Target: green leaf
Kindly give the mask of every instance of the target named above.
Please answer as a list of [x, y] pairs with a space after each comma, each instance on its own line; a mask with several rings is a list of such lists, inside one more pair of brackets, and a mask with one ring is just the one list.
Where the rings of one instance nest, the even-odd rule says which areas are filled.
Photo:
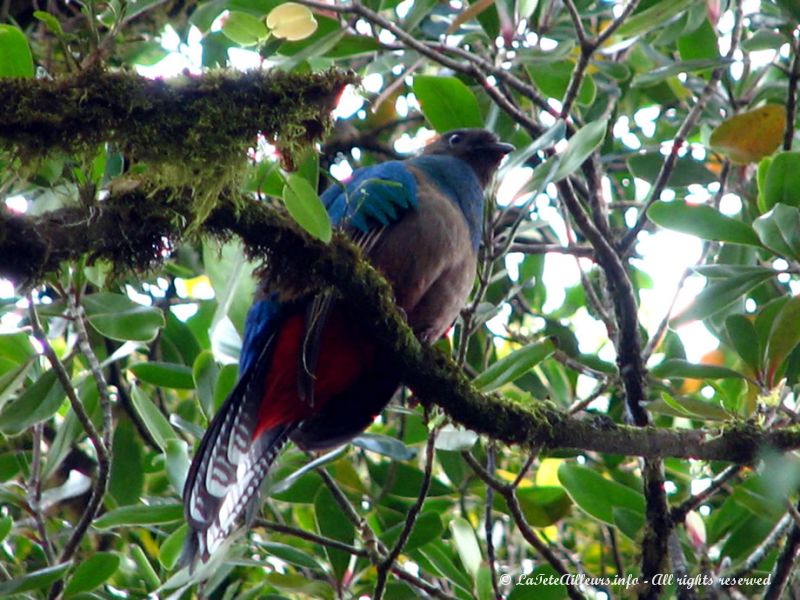
[[145, 584], [147, 590], [151, 591], [159, 587], [161, 583], [156, 572], [141, 547], [136, 544], [129, 545], [131, 557], [136, 565], [138, 574]]
[[682, 60], [687, 62], [703, 60], [716, 60], [720, 58], [717, 33], [708, 18], [704, 18], [702, 22], [698, 28], [681, 37], [677, 40], [677, 44], [680, 56]]
[[476, 592], [477, 600], [493, 600], [494, 596], [494, 591], [492, 581], [492, 571], [488, 565], [483, 565], [479, 568], [476, 580]]
[[45, 11], [38, 10], [33, 12], [33, 15], [36, 19], [44, 23], [50, 31], [58, 36], [63, 35], [63, 29], [61, 24], [55, 16]]
[[587, 124], [575, 133], [568, 141], [567, 148], [559, 156], [559, 162], [552, 180], [557, 182], [575, 172], [583, 163], [604, 141], [607, 128], [607, 120], [600, 119]]
[[0, 24], [0, 77], [34, 77], [34, 67], [32, 55], [26, 37], [20, 29], [12, 25]]
[[286, 184], [283, 189], [283, 198], [288, 211], [294, 220], [309, 234], [325, 243], [329, 243], [332, 237], [332, 229], [330, 219], [323, 204], [317, 193], [305, 178], [296, 174], [290, 174], [286, 180]]
[[555, 343], [550, 339], [530, 344], [514, 351], [510, 354], [494, 363], [474, 379], [474, 385], [483, 392], [491, 391], [514, 381], [531, 370], [534, 366], [552, 355], [556, 348]]
[[93, 523], [94, 528], [102, 530], [133, 526], [166, 524], [181, 521], [183, 517], [183, 506], [179, 504], [138, 505], [121, 507], [110, 511], [97, 518]]
[[782, 204], [775, 204], [772, 209], [754, 221], [753, 226], [763, 245], [780, 255], [790, 258], [800, 258], [800, 209]]
[[229, 14], [222, 27], [222, 32], [232, 41], [242, 46], [252, 46], [267, 38], [269, 32], [263, 19], [254, 16], [247, 13], [232, 10]]
[[179, 559], [188, 531], [188, 524], [183, 524], [168, 536], [162, 543], [159, 549], [159, 562], [168, 570], [172, 570]]
[[148, 383], [161, 387], [173, 389], [194, 389], [195, 385], [191, 368], [185, 365], [151, 361], [149, 362], [142, 362], [131, 365], [128, 368], [137, 378]]
[[662, 0], [651, 5], [647, 8], [629, 17], [617, 31], [616, 35], [622, 38], [627, 38], [634, 37], [663, 26], [697, 2], [697, 0]]
[[[407, 498], [417, 498], [424, 476], [421, 470], [407, 463], [390, 463], [385, 461], [377, 464], [371, 464], [369, 470], [371, 477], [381, 486], [386, 486], [385, 493]], [[429, 496], [440, 496], [447, 495], [453, 492], [452, 488], [433, 476], [430, 483]]]
[[711, 264], [692, 267], [692, 270], [708, 279], [727, 279], [744, 275], [755, 275], [762, 274], [777, 275], [779, 272], [769, 267], [753, 265], [729, 264]]
[[286, 544], [265, 541], [261, 541], [257, 544], [269, 554], [289, 563], [304, 568], [309, 568], [319, 572], [323, 570], [318, 561], [311, 555]]
[[[570, 82], [575, 65], [570, 59], [550, 62], [541, 62], [526, 67], [527, 72], [538, 88], [546, 95], [560, 101], [564, 97]], [[596, 87], [591, 76], [586, 76], [581, 83], [576, 100], [580, 105], [587, 106], [591, 105], [594, 101], [596, 93]]]
[[189, 22], [196, 27], [203, 33], [207, 33], [216, 19], [227, 7], [229, 0], [211, 0], [201, 4], [193, 11], [189, 17]]
[[21, 577], [0, 582], [0, 597], [9, 597], [13, 594], [21, 594], [25, 592], [47, 588], [53, 583], [61, 578], [72, 565], [70, 561], [53, 566], [31, 572]]
[[214, 390], [214, 414], [220, 408], [227, 397], [235, 386], [238, 375], [238, 365], [232, 364], [226, 364], [220, 371]]
[[671, 321], [671, 325], [675, 326], [695, 320], [703, 319], [730, 306], [743, 299], [748, 292], [773, 276], [772, 272], [759, 274], [743, 275], [728, 279], [714, 280], [697, 296], [693, 304]]
[[0, 357], [9, 359], [13, 363], [19, 365], [25, 363], [36, 354], [30, 339], [29, 333], [21, 331], [16, 332], [0, 334]]
[[796, 22], [800, 21], [800, 5], [794, 0], [776, 0], [777, 3], [786, 14]]
[[630, 539], [635, 541], [639, 538], [638, 534], [641, 530], [645, 523], [645, 517], [644, 513], [626, 508], [620, 507], [614, 507], [612, 511], [614, 522], [618, 529]]
[[14, 401], [5, 407], [0, 417], [0, 432], [9, 436], [14, 436], [20, 434], [33, 425], [49, 418], [58, 410], [66, 396], [65, 392], [54, 371], [50, 369], [43, 374]]
[[763, 190], [759, 190], [763, 196], [765, 208], [770, 209], [778, 203], [793, 207], [800, 207], [800, 152], [780, 152], [772, 157], [765, 178]]
[[454, 77], [423, 76], [419, 75], [414, 77], [412, 88], [419, 102], [425, 118], [438, 133], [443, 133], [453, 129], [472, 127], [482, 127], [484, 123], [477, 100], [471, 89], [460, 80]]
[[[667, 184], [671, 187], [684, 187], [694, 184], [707, 185], [718, 180], [717, 176], [706, 168], [700, 161], [695, 160], [688, 156], [678, 157]], [[652, 152], [633, 155], [628, 159], [627, 163], [634, 176], [651, 184], [656, 181], [661, 168], [664, 162], [665, 157], [658, 152]]]
[[714, 365], [692, 363], [682, 359], [667, 359], [649, 370], [654, 377], [661, 378], [683, 378], [706, 379], [737, 378], [743, 378], [742, 374], [732, 369], [726, 367]]
[[413, 459], [417, 454], [416, 449], [411, 448], [398, 439], [384, 435], [369, 433], [363, 433], [351, 441], [353, 445], [388, 457], [398, 461], [405, 461]]
[[800, 328], [798, 324], [800, 320], [800, 296], [794, 296], [784, 303], [773, 322], [766, 348], [765, 354], [768, 377], [771, 382], [776, 371], [800, 341]]
[[462, 517], [456, 517], [450, 522], [449, 526], [452, 536], [453, 543], [458, 554], [462, 564], [473, 579], [476, 578], [482, 559], [480, 547], [477, 538], [473, 529], [469, 522]]
[[[440, 515], [434, 511], [423, 511], [417, 518], [411, 533], [404, 547], [404, 552], [410, 552], [434, 540], [439, 538], [444, 530], [444, 526]], [[402, 521], [383, 532], [380, 537], [382, 542], [389, 548], [393, 547], [396, 543], [406, 523]]]
[[736, 351], [753, 373], [759, 372], [761, 368], [761, 363], [759, 349], [759, 340], [752, 320], [746, 316], [741, 314], [737, 314], [728, 316], [725, 322], [726, 331], [731, 342]]
[[742, 41], [741, 46], [744, 51], [749, 52], [764, 50], [778, 50], [781, 46], [790, 41], [784, 34], [774, 30], [773, 29], [759, 29], [748, 38]]
[[[321, 535], [352, 545], [355, 535], [355, 531], [351, 522], [343, 516], [340, 508], [329, 488], [324, 487], [319, 490], [314, 502], [314, 511], [318, 530]], [[325, 551], [331, 563], [337, 581], [342, 581], [350, 561], [350, 554], [341, 550], [325, 547]]]
[[331, 597], [330, 592], [330, 583], [313, 580], [301, 574], [290, 573], [284, 574], [273, 571], [263, 576], [269, 585], [293, 595], [290, 597], [315, 598], [325, 599]]
[[440, 540], [436, 540], [415, 552], [418, 553], [430, 562], [433, 568], [452, 583], [460, 587], [468, 593], [472, 593], [472, 585], [470, 580], [464, 573], [463, 568], [459, 567], [455, 564], [450, 550]]
[[[517, 499], [524, 516], [529, 523], [536, 527], [546, 527], [555, 523], [568, 514], [572, 506], [571, 500], [562, 487], [554, 486], [533, 486], [517, 488]], [[504, 502], [501, 497], [496, 502]]]
[[109, 484], [109, 492], [119, 505], [131, 505], [139, 502], [144, 488], [144, 476], [142, 443], [136, 434], [133, 424], [127, 419], [119, 419], [115, 428], [112, 447], [112, 460]]
[[167, 440], [167, 447], [165, 451], [167, 477], [176, 493], [181, 495], [190, 465], [187, 442], [176, 438]]
[[192, 369], [193, 380], [197, 391], [198, 398], [204, 414], [208, 417], [214, 413], [214, 392], [220, 370], [211, 351], [204, 351], [195, 359]]
[[136, 386], [131, 386], [131, 397], [133, 405], [152, 437], [162, 451], [166, 451], [167, 447], [168, 441], [172, 439], [177, 439], [177, 435], [167, 419], [163, 414], [147, 395]]
[[247, 314], [251, 304], [256, 285], [252, 272], [257, 265], [247, 260], [243, 245], [238, 241], [234, 240], [219, 246], [207, 241], [203, 246], [203, 264], [215, 294], [217, 305], [209, 330], [214, 333], [221, 322], [228, 317], [239, 333], [243, 332]]
[[709, 240], [756, 246], [760, 246], [758, 237], [751, 227], [740, 221], [724, 215], [710, 206], [702, 205], [694, 205], [679, 201], [666, 202], [658, 201], [651, 206], [647, 214], [652, 221], [663, 227]]
[[606, 478], [592, 469], [572, 463], [565, 462], [558, 467], [558, 478], [574, 502], [583, 510], [590, 515], [606, 523], [614, 525], [614, 508], [624, 508], [643, 515], [645, 511], [645, 500], [641, 493], [617, 482]]
[[101, 334], [108, 338], [120, 341], [136, 341], [149, 342], [155, 338], [160, 328], [165, 325], [165, 320], [162, 312], [159, 308], [144, 306], [133, 301], [125, 295], [110, 293], [99, 293], [84, 296], [81, 301], [89, 323]]
[[375, 38], [366, 36], [354, 35], [345, 35], [329, 50], [323, 55], [329, 58], [343, 59], [372, 53], [381, 49], [381, 43]]
[[6, 539], [13, 527], [14, 522], [11, 517], [6, 516], [1, 518], [0, 519], [0, 542]]
[[117, 554], [109, 552], [98, 552], [91, 555], [79, 564], [70, 578], [64, 590], [64, 598], [70, 598], [82, 592], [88, 592], [98, 587], [116, 573], [120, 565], [120, 558]]

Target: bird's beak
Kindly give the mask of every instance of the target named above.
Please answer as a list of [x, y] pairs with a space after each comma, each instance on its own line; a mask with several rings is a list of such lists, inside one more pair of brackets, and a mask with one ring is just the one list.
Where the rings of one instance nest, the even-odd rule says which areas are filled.
[[492, 151], [504, 156], [515, 150], [515, 148], [512, 144], [501, 142], [496, 142], [488, 146], [488, 150]]

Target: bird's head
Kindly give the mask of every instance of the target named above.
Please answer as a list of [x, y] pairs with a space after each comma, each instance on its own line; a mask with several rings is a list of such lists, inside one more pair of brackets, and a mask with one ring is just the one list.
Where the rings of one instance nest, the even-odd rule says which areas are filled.
[[483, 187], [487, 185], [492, 175], [505, 155], [514, 150], [514, 146], [499, 141], [496, 135], [486, 130], [480, 129], [458, 129], [443, 134], [424, 148], [423, 155], [450, 155], [462, 160], [471, 166]]

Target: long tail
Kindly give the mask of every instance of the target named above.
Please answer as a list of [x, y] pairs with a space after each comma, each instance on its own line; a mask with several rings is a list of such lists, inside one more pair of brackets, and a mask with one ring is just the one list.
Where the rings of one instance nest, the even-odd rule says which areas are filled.
[[285, 423], [263, 430], [255, 436], [261, 393], [253, 383], [263, 376], [260, 369], [255, 369], [248, 375], [241, 379], [214, 419], [202, 440], [187, 477], [183, 492], [185, 513], [189, 529], [180, 563], [193, 569], [198, 559], [204, 563], [239, 524], [243, 517], [257, 500], [260, 486], [270, 466], [297, 425], [293, 423]]

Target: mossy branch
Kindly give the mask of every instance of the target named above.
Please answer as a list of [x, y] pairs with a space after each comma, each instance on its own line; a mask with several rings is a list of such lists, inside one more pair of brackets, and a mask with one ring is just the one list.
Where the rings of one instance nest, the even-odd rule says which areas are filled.
[[94, 68], [72, 77], [36, 80], [17, 78], [0, 79], [0, 96], [3, 100], [3, 109], [0, 113], [0, 143], [13, 146], [24, 156], [37, 156], [60, 150], [66, 153], [95, 152], [98, 144], [107, 141], [133, 161], [177, 165], [192, 163], [211, 167], [218, 163], [243, 162], [241, 150], [254, 145], [257, 134], [261, 133], [290, 155], [300, 147], [320, 139], [330, 125], [330, 113], [345, 85], [359, 82], [356, 74], [334, 70], [318, 74], [302, 74], [257, 70], [246, 72], [212, 71], [201, 76], [187, 75], [166, 80], [145, 78], [129, 72], [112, 72]]
[[[536, 400], [524, 405], [493, 394], [481, 394], [448, 356], [418, 341], [395, 306], [390, 286], [345, 237], [338, 234], [329, 246], [305, 236], [277, 207], [225, 190], [200, 231], [218, 238], [241, 237], [251, 258], [268, 261], [271, 273], [300, 293], [331, 286], [337, 288], [344, 299], [344, 306], [370, 327], [378, 344], [392, 353], [402, 380], [424, 401], [440, 405], [456, 422], [499, 441], [551, 449], [573, 449], [650, 457], [675, 457], [750, 463], [766, 450], [787, 450], [800, 447], [800, 425], [768, 431], [751, 424], [734, 423], [719, 430], [674, 430], [618, 425], [603, 417], [583, 419], [568, 416], [548, 402]], [[32, 281], [58, 269], [61, 262], [86, 257], [111, 261], [118, 267], [148, 268], [162, 259], [166, 240], [179, 241], [186, 230], [177, 214], [191, 203], [191, 189], [149, 190], [143, 185], [117, 192], [91, 208], [66, 208], [39, 217], [13, 216], [0, 211], [0, 276]]]

